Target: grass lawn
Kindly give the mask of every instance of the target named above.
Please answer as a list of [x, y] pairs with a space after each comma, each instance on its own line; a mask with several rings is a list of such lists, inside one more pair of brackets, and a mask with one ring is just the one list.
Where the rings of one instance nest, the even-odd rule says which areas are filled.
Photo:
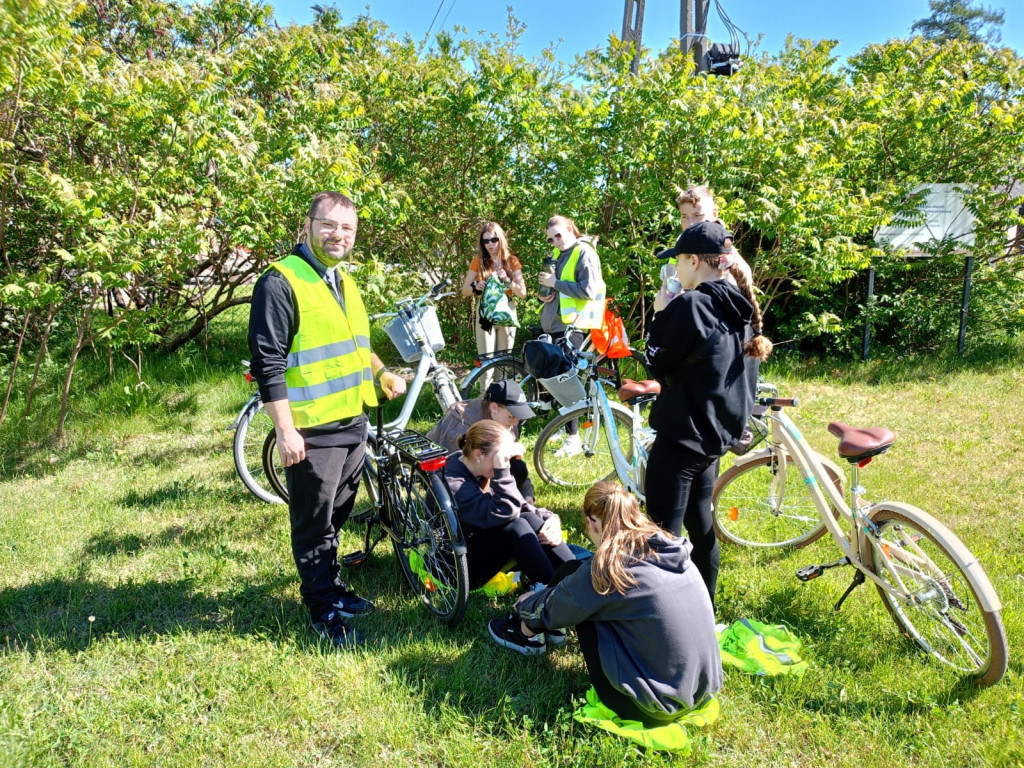
[[[1021, 649], [1024, 645], [1024, 411], [1016, 397], [1024, 387], [1024, 355], [1006, 355], [970, 365], [933, 360], [833, 367], [773, 363], [765, 374], [802, 403], [792, 413], [816, 449], [834, 456], [829, 420], [894, 429], [899, 442], [861, 476], [873, 498], [889, 497], [920, 505], [950, 526], [981, 560], [1003, 600], [1011, 667], [1000, 685], [979, 691], [952, 676], [901, 638], [873, 588], [860, 587], [837, 615], [831, 608], [850, 581], [838, 570], [805, 585], [792, 575], [800, 566], [836, 558], [826, 540], [798, 553], [762, 554], [723, 546], [719, 609], [722, 621], [743, 617], [789, 624], [803, 639], [811, 668], [802, 679], [757, 679], [727, 670], [720, 721], [695, 736], [689, 759], [646, 753], [571, 721], [571, 708], [587, 685], [576, 642], [543, 657], [521, 657], [491, 643], [485, 621], [506, 612], [513, 599], [472, 596], [466, 619], [453, 631], [439, 625], [404, 592], [393, 555], [385, 545], [349, 581], [379, 609], [357, 624], [373, 643], [356, 652], [334, 652], [311, 638], [290, 553], [286, 510], [249, 497], [233, 472], [228, 425], [251, 389], [238, 373], [245, 337], [238, 315], [215, 328], [208, 347], [146, 363], [147, 390], [135, 389], [131, 370], [82, 369], [65, 445], [32, 442], [48, 425], [18, 421], [18, 402], [0, 437], [0, 737], [0, 766], [380, 766], [765, 765], [770, 766], [1011, 765], [1024, 763]], [[582, 543], [578, 495], [539, 486], [540, 500], [563, 516], [573, 542]], [[346, 531], [343, 552], [361, 546], [358, 529]], [[36, 414], [54, 404], [42, 396]]]

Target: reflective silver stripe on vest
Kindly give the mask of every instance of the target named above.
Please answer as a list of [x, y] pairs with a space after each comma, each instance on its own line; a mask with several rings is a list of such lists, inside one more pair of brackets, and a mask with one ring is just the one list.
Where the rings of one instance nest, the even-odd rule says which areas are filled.
[[288, 399], [292, 402], [302, 402], [311, 401], [351, 389], [357, 389], [366, 378], [369, 369], [365, 368], [353, 373], [318, 384], [304, 387], [288, 387]]
[[369, 337], [358, 335], [353, 339], [349, 339], [305, 350], [289, 353], [287, 357], [287, 368], [295, 368], [354, 353], [358, 348], [370, 348], [370, 342]]

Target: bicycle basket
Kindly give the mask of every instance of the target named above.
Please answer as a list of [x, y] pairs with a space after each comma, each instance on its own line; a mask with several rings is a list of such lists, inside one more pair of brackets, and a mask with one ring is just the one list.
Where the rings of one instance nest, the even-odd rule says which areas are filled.
[[407, 317], [407, 311], [403, 310], [383, 327], [385, 331], [405, 362], [418, 362], [422, 355], [420, 347], [416, 340], [416, 326], [420, 327], [426, 341], [435, 353], [443, 349], [445, 344], [435, 308], [431, 306], [424, 306], [411, 310], [412, 317]]
[[577, 371], [573, 370], [556, 376], [545, 378], [537, 377], [541, 384], [555, 399], [562, 406], [569, 406], [586, 398], [586, 391]]

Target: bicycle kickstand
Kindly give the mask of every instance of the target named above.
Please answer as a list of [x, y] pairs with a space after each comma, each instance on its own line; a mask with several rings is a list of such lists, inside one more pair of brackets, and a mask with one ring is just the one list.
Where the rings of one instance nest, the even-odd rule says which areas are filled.
[[834, 612], [840, 612], [844, 602], [854, 589], [865, 582], [866, 578], [863, 572], [856, 569], [852, 582], [834, 606]]

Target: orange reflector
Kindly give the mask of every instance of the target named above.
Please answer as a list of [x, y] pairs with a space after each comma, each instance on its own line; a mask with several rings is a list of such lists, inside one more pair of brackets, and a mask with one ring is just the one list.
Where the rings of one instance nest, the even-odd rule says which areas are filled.
[[730, 520], [735, 521], [738, 519], [739, 512], [738, 507], [733, 506], [729, 510], [729, 516]]
[[250, 371], [246, 371], [244, 375], [247, 382], [251, 383], [255, 380], [254, 379]]
[[478, 360], [474, 360], [474, 367], [478, 368], [482, 367], [482, 362]]
[[883, 552], [887, 558], [890, 557], [890, 545], [886, 543], [883, 543], [882, 548]]
[[579, 425], [585, 429], [589, 429], [593, 427], [594, 423], [593, 421], [589, 421], [587, 422], [583, 422]]
[[429, 578], [424, 581], [424, 586], [427, 591], [432, 592], [437, 592], [437, 587], [433, 581]]

